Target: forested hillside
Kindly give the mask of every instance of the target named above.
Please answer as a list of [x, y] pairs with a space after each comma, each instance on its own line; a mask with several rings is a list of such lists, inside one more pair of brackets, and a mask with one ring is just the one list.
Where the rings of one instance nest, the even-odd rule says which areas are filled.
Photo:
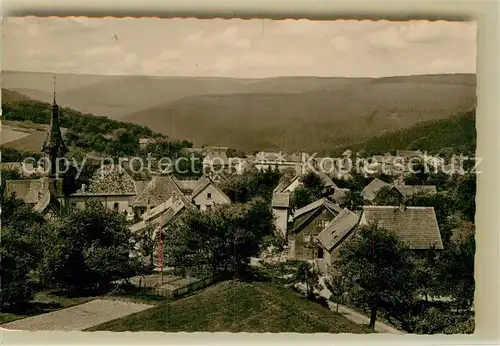
[[386, 152], [404, 149], [428, 151], [430, 153], [438, 153], [446, 157], [454, 153], [461, 153], [470, 155], [475, 154], [477, 133], [476, 132], [476, 111], [473, 109], [467, 112], [457, 114], [449, 118], [423, 122], [408, 128], [373, 137], [361, 142], [342, 145], [335, 149], [334, 153], [339, 154], [346, 149], [350, 149], [354, 151], [364, 150], [368, 154], [382, 154]]

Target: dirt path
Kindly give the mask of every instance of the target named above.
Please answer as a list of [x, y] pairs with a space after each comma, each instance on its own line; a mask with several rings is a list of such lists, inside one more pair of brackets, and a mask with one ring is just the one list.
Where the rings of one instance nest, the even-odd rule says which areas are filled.
[[[354, 310], [343, 305], [339, 305], [338, 312], [342, 315], [347, 319], [357, 324], [362, 324], [369, 325], [370, 318]], [[406, 333], [399, 330], [382, 322], [378, 321], [375, 324], [375, 331], [382, 333], [397, 334], [401, 335]], [[337, 304], [329, 300], [331, 293], [328, 289], [324, 288], [321, 291], [317, 292], [320, 296], [326, 299], [329, 307], [331, 311], [337, 311]], [[306, 288], [302, 285], [297, 285], [301, 290]], [[322, 282], [324, 278], [320, 278], [320, 282]]]
[[11, 330], [33, 331], [42, 330], [75, 331], [80, 331], [94, 326], [138, 312], [151, 308], [154, 306], [125, 301], [96, 299], [83, 304], [52, 312], [18, 320], [1, 325], [0, 327]]

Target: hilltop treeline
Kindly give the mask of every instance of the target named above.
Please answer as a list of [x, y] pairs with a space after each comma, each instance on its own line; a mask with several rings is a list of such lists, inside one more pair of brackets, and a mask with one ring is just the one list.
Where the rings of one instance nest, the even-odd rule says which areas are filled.
[[348, 149], [355, 151], [365, 151], [368, 155], [381, 154], [388, 152], [393, 152], [397, 149], [420, 150], [440, 155], [446, 158], [450, 156], [454, 153], [462, 153], [468, 155], [474, 155], [476, 148], [476, 111], [474, 109], [467, 112], [461, 113], [446, 119], [435, 120], [423, 122], [408, 128], [373, 137], [358, 143], [342, 145], [335, 149], [334, 154], [339, 154]]
[[[158, 143], [151, 144], [143, 152], [161, 152], [167, 155], [177, 155], [183, 147], [191, 147], [192, 143], [185, 141], [169, 141], [166, 135], [153, 132], [150, 128], [130, 123], [113, 120], [106, 117], [84, 114], [69, 108], [60, 108], [60, 125], [68, 130], [65, 135], [67, 145], [74, 151], [80, 151], [84, 153], [91, 152], [113, 156], [121, 156], [136, 155], [141, 152], [139, 145], [139, 138], [144, 137], [159, 139]], [[50, 124], [52, 105], [32, 100], [23, 100], [3, 105], [3, 119], [14, 121], [30, 121], [36, 124]]]

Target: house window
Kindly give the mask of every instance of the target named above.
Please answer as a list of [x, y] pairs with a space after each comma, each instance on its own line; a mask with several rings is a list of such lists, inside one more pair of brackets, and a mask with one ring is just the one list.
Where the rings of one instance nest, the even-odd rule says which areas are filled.
[[115, 202], [113, 207], [115, 211], [116, 210], [119, 210], [119, 203], [117, 202]]
[[325, 228], [328, 223], [328, 221], [326, 220], [318, 220], [317, 225], [318, 223], [318, 227]]
[[311, 240], [311, 235], [304, 235], [304, 242], [310, 242]]
[[207, 205], [206, 207], [206, 211], [210, 211], [212, 207], [212, 205]]
[[212, 197], [211, 193], [207, 193], [207, 199], [211, 199]]

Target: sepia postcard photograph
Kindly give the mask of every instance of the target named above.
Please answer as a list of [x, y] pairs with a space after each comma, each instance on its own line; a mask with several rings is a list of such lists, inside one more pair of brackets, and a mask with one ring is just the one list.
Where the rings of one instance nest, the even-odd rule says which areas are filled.
[[4, 17], [1, 84], [1, 154], [0, 331], [208, 332], [374, 334], [473, 334], [475, 329], [474, 277], [476, 194], [476, 178], [481, 172], [481, 160], [476, 157], [476, 22], [435, 20], [292, 20], [250, 19], [33, 17]]

